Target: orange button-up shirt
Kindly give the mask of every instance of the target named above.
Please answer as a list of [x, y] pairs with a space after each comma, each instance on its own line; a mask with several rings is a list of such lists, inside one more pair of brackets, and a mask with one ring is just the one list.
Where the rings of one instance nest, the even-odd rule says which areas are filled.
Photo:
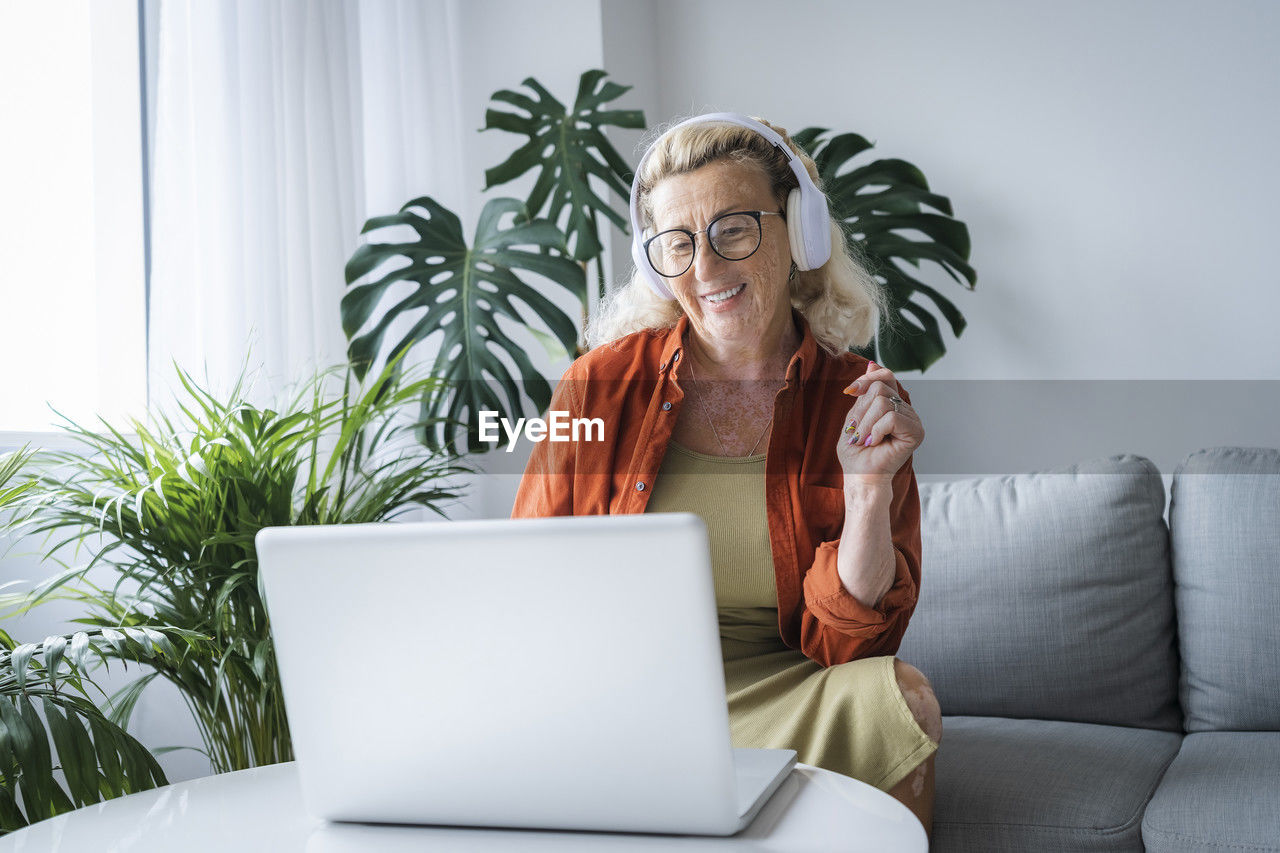
[[[766, 511], [777, 587], [779, 632], [784, 642], [824, 666], [897, 651], [918, 597], [921, 552], [919, 496], [910, 459], [893, 478], [890, 517], [896, 565], [894, 582], [875, 609], [853, 597], [842, 584], [837, 569], [837, 550], [845, 516], [841, 468], [834, 449], [854, 400], [841, 391], [866, 371], [867, 360], [851, 353], [835, 358], [820, 348], [803, 318], [795, 314], [803, 339], [787, 368], [785, 385], [775, 396], [772, 433], [766, 452]], [[580, 433], [576, 441], [542, 441], [536, 445], [516, 495], [513, 517], [644, 513], [685, 395], [679, 385], [683, 336], [689, 322], [684, 318], [671, 330], [637, 332], [586, 353], [570, 366], [557, 386], [550, 408], [574, 418], [600, 418], [604, 435]], [[899, 384], [897, 394], [909, 402], [907, 392]]]

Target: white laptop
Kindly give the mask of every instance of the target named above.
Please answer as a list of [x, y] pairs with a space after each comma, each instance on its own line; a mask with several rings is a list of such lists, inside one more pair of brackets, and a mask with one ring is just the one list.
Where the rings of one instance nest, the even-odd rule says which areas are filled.
[[541, 519], [268, 528], [257, 535], [258, 558], [305, 803], [317, 817], [338, 821], [728, 835], [746, 827], [796, 763], [794, 751], [731, 748], [707, 534], [701, 519], [687, 513]]

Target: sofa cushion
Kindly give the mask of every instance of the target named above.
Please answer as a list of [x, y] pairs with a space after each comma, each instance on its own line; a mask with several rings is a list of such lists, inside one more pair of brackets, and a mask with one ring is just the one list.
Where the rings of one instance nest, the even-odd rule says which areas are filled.
[[1144, 809], [1177, 751], [1182, 736], [1177, 733], [1092, 724], [982, 717], [944, 717], [942, 741], [935, 760], [935, 806], [932, 849], [942, 851], [1009, 852], [1142, 850], [1141, 823]]
[[1142, 835], [1148, 851], [1167, 853], [1213, 850], [1280, 851], [1280, 792], [1277, 788], [1277, 770], [1280, 766], [1280, 732], [1210, 732], [1189, 734], [1150, 803], [1143, 820]]
[[1174, 471], [1170, 517], [1176, 602], [1183, 670], [1180, 688], [1188, 731], [1239, 730], [1280, 730], [1280, 667], [1275, 664], [1280, 645], [1277, 617], [1280, 605], [1280, 449], [1216, 448], [1193, 453]]
[[1173, 597], [1162, 479], [1153, 463], [1129, 454], [1038, 473], [921, 485], [923, 557], [919, 602], [897, 654], [930, 678], [944, 714], [1024, 717], [1180, 730]]

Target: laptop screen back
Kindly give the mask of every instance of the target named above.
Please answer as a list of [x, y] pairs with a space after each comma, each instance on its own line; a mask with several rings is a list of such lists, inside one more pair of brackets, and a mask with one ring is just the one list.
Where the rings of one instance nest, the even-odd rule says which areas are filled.
[[705, 527], [695, 515], [655, 515], [277, 528], [259, 533], [258, 553], [304, 796], [312, 813], [335, 820], [670, 832], [716, 832], [737, 822], [722, 666]]

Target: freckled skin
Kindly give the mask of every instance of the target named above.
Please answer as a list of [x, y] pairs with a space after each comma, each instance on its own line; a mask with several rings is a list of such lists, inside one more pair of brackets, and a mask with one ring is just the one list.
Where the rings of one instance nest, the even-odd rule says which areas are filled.
[[[745, 456], [751, 453], [763, 453], [767, 447], [773, 409], [773, 397], [780, 382], [707, 380], [697, 374], [697, 381], [691, 382], [686, 372], [680, 384], [687, 394], [672, 436], [680, 444], [693, 450], [715, 456]], [[714, 431], [707, 424], [714, 421]]]

